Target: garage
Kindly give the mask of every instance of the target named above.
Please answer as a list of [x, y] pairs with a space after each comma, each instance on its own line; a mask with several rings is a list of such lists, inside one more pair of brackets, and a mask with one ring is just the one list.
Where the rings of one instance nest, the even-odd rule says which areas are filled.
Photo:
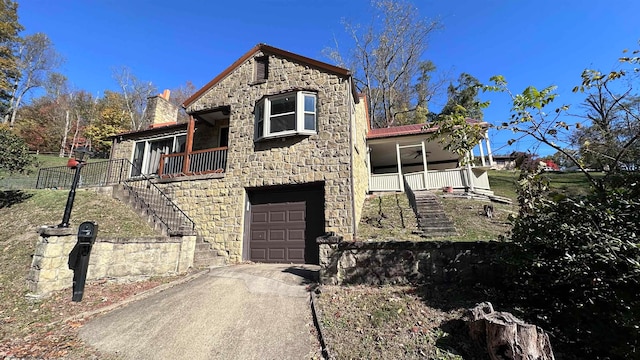
[[248, 190], [249, 200], [248, 212], [245, 224], [245, 258], [254, 262], [273, 263], [296, 263], [319, 264], [319, 248], [316, 242], [316, 238], [324, 233], [324, 197], [323, 184], [317, 184], [260, 188]]

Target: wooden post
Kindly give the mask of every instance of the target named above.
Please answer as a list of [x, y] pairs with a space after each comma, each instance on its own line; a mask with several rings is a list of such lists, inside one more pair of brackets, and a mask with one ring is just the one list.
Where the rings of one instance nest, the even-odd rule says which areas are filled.
[[190, 155], [192, 151], [193, 144], [193, 140], [195, 125], [195, 121], [193, 116], [189, 116], [185, 148], [185, 155], [183, 163], [183, 167], [182, 172], [188, 175], [190, 166]]

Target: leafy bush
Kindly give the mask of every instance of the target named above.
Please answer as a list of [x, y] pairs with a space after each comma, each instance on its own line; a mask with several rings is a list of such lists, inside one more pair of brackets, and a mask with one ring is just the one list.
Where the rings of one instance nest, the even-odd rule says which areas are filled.
[[0, 170], [1, 170], [11, 173], [28, 171], [29, 167], [34, 163], [35, 158], [29, 154], [28, 148], [23, 139], [16, 135], [6, 126], [0, 126]]
[[570, 346], [570, 352], [578, 358], [640, 358], [640, 245], [639, 234], [640, 214], [639, 183], [637, 173], [623, 173], [613, 176], [605, 188], [585, 196], [572, 198], [550, 194], [543, 179], [536, 173], [522, 173], [519, 192], [520, 214], [515, 220], [511, 238], [514, 244], [514, 251], [509, 259], [512, 269], [509, 283], [513, 286], [511, 294], [517, 305], [523, 306], [533, 322], [551, 331], [560, 348]]

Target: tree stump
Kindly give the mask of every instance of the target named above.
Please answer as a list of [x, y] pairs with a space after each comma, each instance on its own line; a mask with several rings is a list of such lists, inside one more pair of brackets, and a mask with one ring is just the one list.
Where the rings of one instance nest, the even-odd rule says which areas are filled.
[[485, 348], [492, 360], [555, 360], [551, 347], [548, 335], [539, 327], [526, 323], [507, 312], [495, 312], [490, 302], [484, 302], [471, 309], [467, 313], [469, 331], [472, 339]]

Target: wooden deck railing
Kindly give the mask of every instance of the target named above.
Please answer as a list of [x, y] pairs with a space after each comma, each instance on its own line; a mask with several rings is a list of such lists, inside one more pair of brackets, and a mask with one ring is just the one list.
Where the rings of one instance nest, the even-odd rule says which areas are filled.
[[169, 177], [195, 175], [211, 173], [221, 173], [226, 171], [227, 151], [229, 147], [218, 147], [220, 148], [207, 149], [195, 151], [188, 153], [163, 154], [160, 159], [159, 172], [159, 177]]

